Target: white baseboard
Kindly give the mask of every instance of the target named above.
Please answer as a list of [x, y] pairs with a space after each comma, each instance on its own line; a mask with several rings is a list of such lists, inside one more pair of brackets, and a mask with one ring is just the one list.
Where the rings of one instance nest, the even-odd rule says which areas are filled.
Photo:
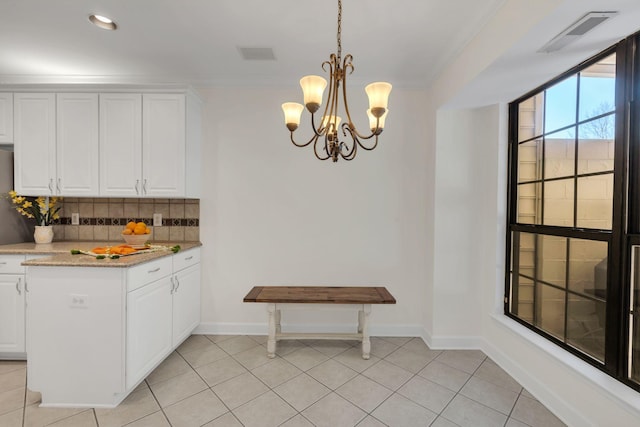
[[452, 350], [456, 349], [474, 350], [482, 348], [482, 338], [477, 336], [433, 336], [423, 329], [421, 336], [424, 341], [431, 350]]
[[[267, 335], [267, 323], [222, 323], [206, 322], [201, 324], [195, 329], [194, 334], [218, 335]], [[303, 332], [320, 333], [324, 332], [331, 333], [347, 333], [354, 332], [355, 324], [323, 324], [319, 323], [307, 324], [290, 324], [282, 323], [282, 331], [299, 333]], [[370, 336], [423, 337], [424, 329], [419, 325], [374, 325], [370, 325]]]

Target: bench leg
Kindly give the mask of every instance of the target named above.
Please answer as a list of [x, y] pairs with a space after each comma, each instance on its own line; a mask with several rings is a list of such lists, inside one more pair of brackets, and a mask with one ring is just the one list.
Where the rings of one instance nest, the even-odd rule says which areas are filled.
[[281, 333], [281, 310], [276, 308], [275, 313], [276, 329], [276, 333]]
[[[359, 323], [362, 329], [362, 355], [363, 359], [368, 360], [370, 357], [370, 353], [371, 347], [369, 335], [369, 316], [371, 312], [371, 306], [372, 305], [368, 304], [363, 305], [363, 310], [359, 311]], [[362, 320], [360, 323], [360, 318]]]
[[275, 358], [276, 346], [276, 309], [275, 304], [271, 303], [267, 304], [268, 318], [268, 329], [267, 352], [267, 356], [270, 358]]

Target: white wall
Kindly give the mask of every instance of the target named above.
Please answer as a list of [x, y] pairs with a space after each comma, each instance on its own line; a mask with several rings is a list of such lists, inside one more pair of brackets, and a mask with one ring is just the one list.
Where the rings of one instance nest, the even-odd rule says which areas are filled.
[[[423, 323], [426, 275], [426, 203], [424, 197], [427, 173], [423, 130], [418, 125], [424, 92], [393, 89], [390, 102], [390, 115], [378, 148], [370, 152], [360, 151], [354, 161], [322, 162], [316, 159], [310, 147], [298, 148], [291, 144], [280, 107], [283, 100], [302, 98], [293, 81], [290, 88], [219, 88], [199, 91], [204, 98], [203, 191], [201, 202], [201, 239], [203, 243], [203, 304], [201, 332], [226, 333], [266, 333], [266, 311], [263, 304], [242, 304], [242, 298], [254, 285], [385, 285], [397, 299], [397, 305], [374, 307], [372, 317], [373, 333], [399, 335], [421, 335]], [[366, 98], [354, 95], [349, 105], [357, 126], [367, 125], [364, 113]], [[355, 324], [355, 317], [342, 313], [333, 318], [336, 331]], [[312, 315], [295, 313], [298, 322], [327, 322]], [[310, 134], [304, 126], [296, 134], [301, 141]], [[359, 86], [351, 90], [365, 93]]]
[[428, 224], [427, 235], [434, 237], [428, 253], [433, 254], [432, 273], [428, 278], [426, 307], [432, 309], [430, 322], [425, 321], [426, 337], [430, 345], [437, 348], [465, 347], [482, 349], [543, 403], [570, 426], [640, 426], [640, 394], [625, 386], [538, 336], [503, 315], [501, 301], [504, 289], [506, 209], [507, 121], [505, 105], [496, 105], [497, 98], [486, 97], [484, 104], [490, 107], [450, 110], [446, 104], [454, 97], [464, 97], [465, 86], [489, 64], [496, 59], [557, 5], [559, 1], [527, 2], [507, 0], [503, 8], [429, 90], [426, 109], [429, 120], [433, 120], [427, 135], [427, 143], [434, 154], [434, 179], [430, 181], [432, 199], [427, 201], [429, 209], [433, 209], [433, 223]]
[[570, 426], [638, 426], [640, 422], [640, 394], [627, 387], [504, 316], [502, 303], [505, 275], [506, 194], [507, 174], [507, 113], [505, 105], [495, 105], [483, 108], [439, 111], [437, 123], [436, 183], [435, 198], [435, 252], [433, 293], [436, 299], [433, 309], [433, 332], [428, 337], [433, 348], [480, 348]]

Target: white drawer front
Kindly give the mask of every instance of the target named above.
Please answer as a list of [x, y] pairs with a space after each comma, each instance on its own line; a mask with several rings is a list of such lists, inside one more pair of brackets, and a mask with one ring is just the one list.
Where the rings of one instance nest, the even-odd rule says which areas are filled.
[[25, 255], [0, 255], [0, 274], [25, 274], [25, 267], [20, 264], [25, 261]]
[[195, 264], [200, 263], [200, 255], [201, 253], [200, 248], [195, 248], [184, 251], [177, 252], [173, 257], [173, 271], [176, 272], [183, 269]]
[[169, 275], [172, 273], [172, 257], [167, 256], [162, 258], [129, 268], [127, 274], [127, 292], [130, 292], [147, 284]]

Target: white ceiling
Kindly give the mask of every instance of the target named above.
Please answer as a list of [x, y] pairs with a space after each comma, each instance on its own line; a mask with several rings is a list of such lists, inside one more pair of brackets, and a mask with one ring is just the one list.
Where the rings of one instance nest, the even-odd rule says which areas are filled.
[[[38, 83], [85, 83], [227, 85], [291, 85], [305, 74], [324, 74], [320, 64], [336, 51], [337, 0], [0, 0], [0, 84], [10, 85]], [[492, 31], [486, 25], [506, 0], [343, 0], [342, 54], [352, 53], [356, 70], [349, 78], [354, 84], [386, 79], [398, 87], [427, 87], [482, 29]], [[640, 0], [536, 0], [554, 6], [551, 13], [472, 81], [451, 101], [451, 105], [475, 106], [498, 101], [509, 101], [630, 34], [640, 29]], [[595, 10], [615, 10], [621, 13], [561, 51], [550, 54], [536, 53], [539, 48], [586, 12]], [[276, 61], [248, 61], [241, 58], [238, 47], [266, 47], [274, 49]], [[110, 16], [120, 25], [117, 31], [102, 30], [89, 23], [88, 16], [93, 13]], [[529, 0], [510, 0], [526, 8]]]
[[[54, 83], [75, 82], [229, 84], [290, 84], [306, 74], [322, 74], [321, 64], [336, 50], [337, 0], [4, 0], [0, 0], [0, 83]], [[395, 84], [409, 86], [427, 84], [478, 31], [504, 0], [343, 0], [342, 54], [352, 53], [356, 70], [351, 77], [353, 81], [387, 80]], [[274, 51], [277, 61], [245, 61], [241, 57], [237, 47], [271, 47]], [[89, 23], [87, 17], [93, 13], [112, 17], [120, 27], [117, 31], [102, 30]]]

